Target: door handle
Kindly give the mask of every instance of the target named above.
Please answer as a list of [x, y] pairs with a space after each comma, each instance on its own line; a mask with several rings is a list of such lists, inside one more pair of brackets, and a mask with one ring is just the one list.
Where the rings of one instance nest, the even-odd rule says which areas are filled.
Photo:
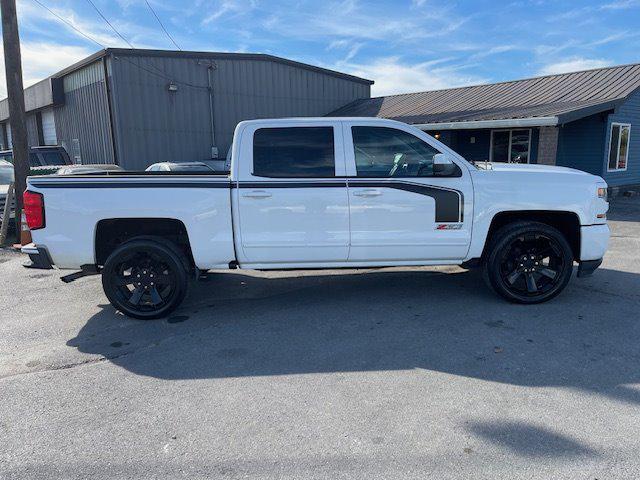
[[259, 199], [268, 198], [272, 196], [272, 194], [266, 191], [262, 190], [255, 190], [250, 192], [242, 194], [242, 196], [246, 198], [250, 198]]
[[353, 195], [355, 196], [366, 197], [373, 197], [382, 195], [381, 191], [377, 189], [367, 189], [363, 190], [360, 190], [354, 191]]

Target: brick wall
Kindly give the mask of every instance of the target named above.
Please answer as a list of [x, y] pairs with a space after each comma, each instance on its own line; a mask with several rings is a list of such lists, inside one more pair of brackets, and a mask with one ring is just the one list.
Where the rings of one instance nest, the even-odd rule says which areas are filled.
[[559, 131], [558, 127], [552, 126], [544, 126], [539, 129], [538, 155], [537, 164], [552, 165], [556, 164], [558, 141], [558, 135]]

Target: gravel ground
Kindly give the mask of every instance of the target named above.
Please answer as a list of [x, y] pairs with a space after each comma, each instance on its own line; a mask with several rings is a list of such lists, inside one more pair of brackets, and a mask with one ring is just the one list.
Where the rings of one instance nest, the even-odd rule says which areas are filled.
[[0, 478], [232, 478], [421, 479], [430, 478], [555, 479], [636, 478], [640, 465], [640, 198], [617, 200], [610, 215], [613, 239], [603, 266], [589, 279], [573, 279], [566, 291], [554, 301], [538, 306], [511, 305], [494, 296], [485, 287], [478, 272], [451, 268], [391, 268], [365, 271], [259, 272], [215, 272], [194, 288], [185, 304], [171, 318], [152, 322], [133, 321], [115, 313], [103, 295], [98, 277], [84, 278], [68, 286], [59, 281], [60, 273], [22, 269], [23, 256], [0, 249]]

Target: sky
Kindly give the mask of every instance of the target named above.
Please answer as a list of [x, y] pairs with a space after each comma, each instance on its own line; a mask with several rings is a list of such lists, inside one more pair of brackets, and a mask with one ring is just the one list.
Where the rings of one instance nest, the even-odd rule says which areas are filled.
[[[184, 50], [267, 53], [348, 73], [374, 80], [373, 96], [438, 89], [640, 62], [640, 0], [567, 1], [559, 0], [518, 0], [514, 1], [466, 0], [456, 1], [410, 0], [147, 0], [179, 47]], [[91, 38], [95, 43], [56, 18], [34, 0], [17, 0], [25, 87], [99, 50], [101, 46], [146, 48], [175, 49], [144, 0], [37, 0]], [[6, 97], [3, 57], [0, 53], [2, 64], [0, 79], [0, 97]], [[97, 10], [114, 26], [113, 30]]]

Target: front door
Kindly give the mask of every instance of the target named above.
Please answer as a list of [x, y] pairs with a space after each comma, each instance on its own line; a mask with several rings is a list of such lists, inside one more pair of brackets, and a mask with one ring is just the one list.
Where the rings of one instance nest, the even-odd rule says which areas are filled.
[[239, 225], [241, 252], [237, 252], [241, 263], [249, 265], [290, 264], [294, 266], [311, 266], [315, 263], [345, 262], [348, 256], [349, 242], [349, 214], [346, 181], [344, 177], [344, 152], [340, 124], [336, 122], [315, 123], [304, 126], [285, 126], [274, 128], [253, 127], [243, 135], [244, 161], [253, 167], [241, 176], [236, 192], [239, 209]]
[[[447, 148], [425, 134], [410, 127], [364, 123], [345, 123], [344, 130], [350, 209], [351, 235], [350, 262], [410, 262], [422, 263], [426, 261], [461, 260], [466, 256], [471, 240], [471, 213], [472, 199], [472, 187], [469, 173], [464, 165], [453, 164], [446, 173], [434, 168], [434, 156]], [[448, 153], [447, 158], [454, 159], [454, 154]]]

